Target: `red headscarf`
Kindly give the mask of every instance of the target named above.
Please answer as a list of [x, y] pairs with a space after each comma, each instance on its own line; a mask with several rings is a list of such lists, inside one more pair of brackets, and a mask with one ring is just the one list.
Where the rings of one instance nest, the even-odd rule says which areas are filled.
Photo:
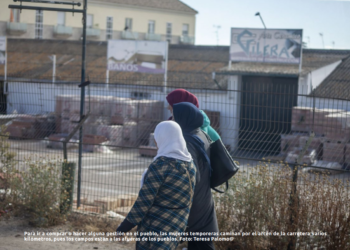
[[184, 89], [176, 89], [168, 94], [166, 98], [170, 106], [173, 107], [173, 105], [178, 103], [185, 102], [189, 102], [193, 104], [198, 108], [199, 108], [199, 104], [198, 100], [196, 96], [189, 92]]

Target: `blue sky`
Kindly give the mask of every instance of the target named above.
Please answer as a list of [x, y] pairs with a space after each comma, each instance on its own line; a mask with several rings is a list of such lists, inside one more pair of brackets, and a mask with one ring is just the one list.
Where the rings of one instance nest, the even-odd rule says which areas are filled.
[[315, 0], [216, 0], [181, 0], [198, 11], [196, 19], [196, 45], [217, 45], [216, 29], [214, 26], [222, 26], [218, 30], [219, 45], [230, 45], [230, 27], [237, 27], [263, 28], [261, 20], [255, 13], [260, 12], [267, 28], [274, 28], [303, 29], [303, 41], [308, 43], [308, 48], [323, 48], [321, 33], [323, 34], [324, 48], [346, 49], [350, 49], [350, 0], [344, 0], [340, 1], [332, 0], [325, 1]]

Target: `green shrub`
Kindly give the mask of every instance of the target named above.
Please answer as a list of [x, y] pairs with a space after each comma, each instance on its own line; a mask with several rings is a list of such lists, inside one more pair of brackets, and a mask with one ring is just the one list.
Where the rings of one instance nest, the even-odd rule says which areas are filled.
[[[1, 164], [0, 171], [5, 177], [6, 182], [4, 186], [5, 190], [0, 197], [0, 210], [6, 211], [8, 215], [23, 215], [29, 217], [29, 221], [36, 226], [47, 226], [59, 224], [65, 220], [66, 215], [60, 213], [60, 203], [67, 204], [66, 200], [70, 198], [66, 190], [69, 183], [61, 183], [62, 160], [56, 158], [42, 157], [34, 157], [37, 159], [30, 158], [26, 159], [23, 165], [24, 170], [19, 172], [17, 163], [15, 159], [15, 154], [10, 151], [10, 145], [7, 136], [0, 136], [0, 162]], [[2, 126], [0, 135], [4, 129]]]
[[34, 161], [27, 159], [25, 163], [26, 169], [25, 171], [21, 171], [22, 181], [13, 187], [13, 193], [11, 202], [17, 206], [18, 210], [20, 210], [24, 213], [30, 216], [30, 220], [34, 225], [43, 226], [55, 225], [60, 223], [65, 220], [65, 215], [61, 215], [59, 205], [62, 200], [68, 198], [67, 193], [61, 193], [61, 171], [62, 161], [58, 159], [39, 158], [38, 160]]
[[298, 237], [270, 235], [266, 236], [234, 237], [234, 241], [217, 243], [218, 249], [287, 249], [291, 239], [296, 239], [296, 249], [314, 249], [310, 246], [321, 247], [328, 249], [346, 249], [346, 244], [350, 244], [350, 221], [349, 208], [350, 200], [349, 183], [338, 180], [331, 181], [324, 175], [314, 175], [298, 171], [298, 178], [296, 189], [295, 203], [291, 203], [291, 192], [294, 185], [292, 180], [293, 172], [287, 165], [266, 163], [253, 167], [248, 167], [249, 171], [239, 171], [230, 181], [230, 189], [224, 194], [215, 194], [216, 208], [220, 232], [267, 232], [271, 233], [276, 232], [326, 232], [328, 236], [308, 236]]

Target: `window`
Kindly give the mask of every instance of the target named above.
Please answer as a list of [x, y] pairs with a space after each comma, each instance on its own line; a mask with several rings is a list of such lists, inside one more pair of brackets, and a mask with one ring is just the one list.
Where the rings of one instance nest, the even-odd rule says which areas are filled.
[[126, 27], [128, 31], [132, 31], [132, 18], [126, 18], [125, 21], [125, 29]]
[[113, 33], [113, 17], [107, 17], [106, 32], [106, 40], [112, 39]]
[[182, 35], [184, 36], [188, 36], [189, 32], [189, 24], [183, 24], [182, 31]]
[[166, 28], [166, 36], [167, 42], [168, 40], [170, 44], [172, 37], [172, 23], [167, 23]]
[[11, 11], [13, 16], [11, 20], [9, 21], [12, 22], [20, 22], [20, 10], [18, 9], [12, 9], [9, 11]]
[[86, 23], [87, 28], [93, 28], [93, 15], [91, 14], [87, 14], [87, 18]]
[[155, 21], [151, 20], [149, 20], [148, 25], [148, 34], [154, 34], [155, 32]]
[[57, 25], [65, 26], [65, 12], [57, 12]]
[[41, 10], [36, 10], [35, 28], [35, 39], [42, 39], [43, 37], [43, 11]]
[[131, 92], [131, 98], [136, 99], [149, 99], [151, 96], [151, 94], [146, 92]]

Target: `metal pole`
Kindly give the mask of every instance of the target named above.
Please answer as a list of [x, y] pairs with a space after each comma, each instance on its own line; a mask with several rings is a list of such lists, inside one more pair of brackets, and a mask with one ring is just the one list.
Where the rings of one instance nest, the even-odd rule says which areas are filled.
[[6, 38], [6, 42], [5, 53], [5, 57], [4, 72], [4, 80], [3, 89], [4, 87], [3, 92], [4, 94], [8, 94], [7, 89], [8, 91], [7, 82], [7, 36]]
[[266, 29], [265, 23], [264, 22], [260, 14], [259, 15], [259, 16], [263, 24], [265, 29]]
[[260, 14], [260, 12], [258, 12], [254, 15], [257, 16], [259, 16], [264, 27], [264, 31], [263, 36], [264, 34], [263, 43], [263, 53], [262, 51], [263, 55], [262, 55], [263, 57], [263, 62], [265, 62], [265, 41], [266, 31], [266, 27], [264, 22]]
[[6, 95], [7, 91], [6, 87], [7, 83], [7, 49], [5, 52], [5, 58], [4, 73], [4, 92]]
[[300, 44], [301, 48], [300, 56], [299, 71], [299, 78], [300, 76], [300, 75], [302, 67], [302, 54], [303, 48], [302, 43], [302, 39], [303, 35], [302, 37], [303, 29], [301, 32], [301, 46]]
[[[299, 165], [294, 165], [293, 168], [292, 190], [291, 191], [289, 204], [290, 210], [290, 231], [294, 231], [296, 230], [295, 225], [297, 214], [297, 209], [298, 203], [297, 190], [298, 170]], [[297, 238], [296, 236], [292, 236], [287, 246], [287, 250], [295, 250]]]
[[[302, 160], [310, 145], [315, 135], [312, 131], [307, 141], [299, 155], [295, 165], [293, 167], [293, 171], [292, 188], [290, 196], [289, 206], [290, 210], [290, 231], [294, 233], [297, 229], [295, 224], [297, 220], [299, 209], [299, 197], [297, 193], [298, 175], [298, 167], [302, 165]], [[296, 248], [297, 236], [292, 236], [290, 239], [289, 244], [288, 242], [287, 250], [295, 250]]]
[[53, 70], [52, 79], [52, 83], [55, 84], [55, 80], [56, 70], [56, 55], [53, 55]]
[[[265, 44], [266, 30], [266, 26], [264, 30], [263, 46], [263, 62], [265, 62]], [[261, 16], [260, 17], [261, 19]]]
[[[87, 5], [87, 0], [84, 0], [83, 11], [83, 33], [82, 54], [82, 61], [81, 80], [81, 84], [83, 84], [85, 80], [85, 70], [86, 64], [85, 60], [86, 44], [86, 27]], [[78, 164], [78, 176], [77, 197], [77, 207], [79, 208], [80, 206], [81, 182], [81, 176], [82, 154], [83, 132], [83, 128], [81, 125], [79, 132], [79, 143]], [[81, 86], [81, 92], [80, 113], [80, 120], [84, 119], [83, 118], [84, 112], [85, 90], [85, 86]]]
[[167, 46], [166, 50], [165, 67], [164, 82], [164, 88], [163, 90], [166, 95], [167, 89], [167, 73], [168, 57], [168, 51], [169, 45], [168, 47], [168, 42], [166, 42], [166, 46]]

